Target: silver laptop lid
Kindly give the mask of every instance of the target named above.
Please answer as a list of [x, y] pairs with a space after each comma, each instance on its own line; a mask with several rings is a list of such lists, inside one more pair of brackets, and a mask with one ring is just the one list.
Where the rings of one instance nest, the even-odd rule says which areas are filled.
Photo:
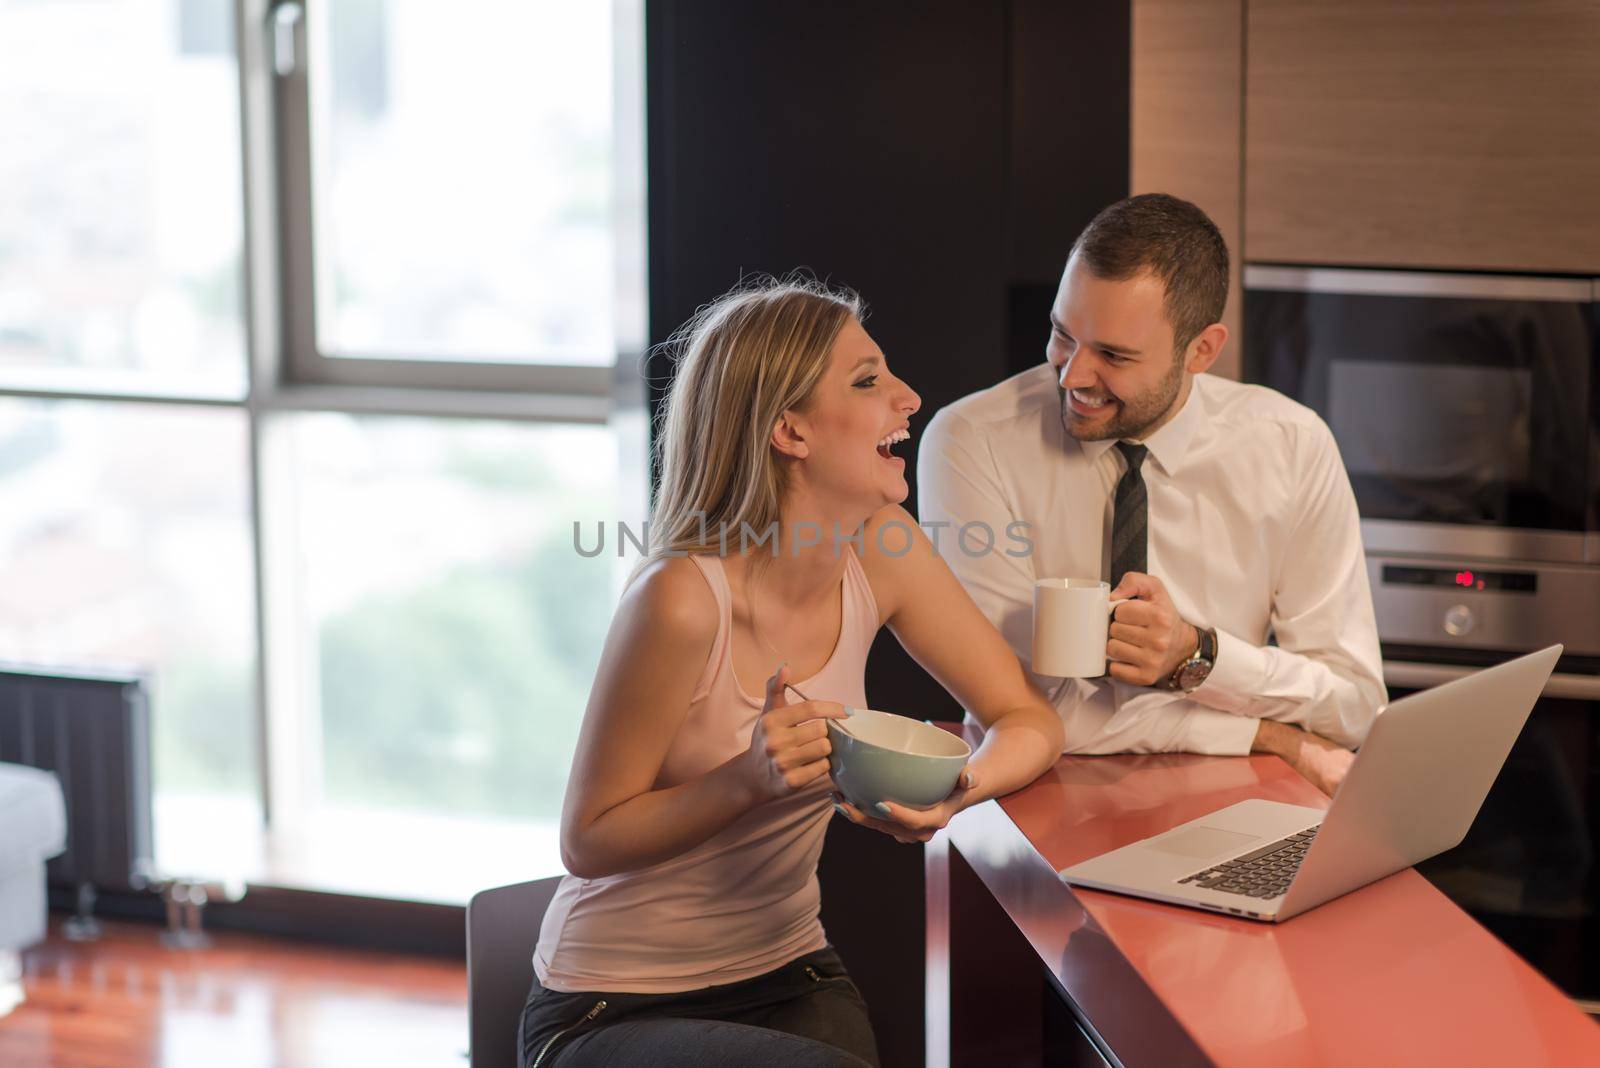
[[1451, 848], [1464, 838], [1561, 654], [1563, 646], [1555, 645], [1398, 700], [1379, 715], [1330, 807], [1316, 839], [1276, 913], [1282, 920]]

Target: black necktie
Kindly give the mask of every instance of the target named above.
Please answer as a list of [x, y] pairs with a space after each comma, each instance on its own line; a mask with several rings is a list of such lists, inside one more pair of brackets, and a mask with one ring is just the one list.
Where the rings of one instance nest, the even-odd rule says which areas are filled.
[[1111, 584], [1113, 588], [1119, 585], [1125, 573], [1131, 571], [1146, 573], [1147, 515], [1147, 494], [1140, 470], [1148, 450], [1142, 445], [1119, 441], [1116, 446], [1126, 460], [1127, 468], [1117, 485], [1114, 502], [1111, 566]]

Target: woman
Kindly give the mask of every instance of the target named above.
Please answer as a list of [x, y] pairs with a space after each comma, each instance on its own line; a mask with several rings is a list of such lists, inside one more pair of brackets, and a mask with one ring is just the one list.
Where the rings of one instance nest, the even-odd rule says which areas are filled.
[[771, 283], [731, 293], [700, 312], [679, 335], [681, 357], [659, 440], [662, 474], [649, 553], [622, 596], [606, 642], [583, 725], [563, 811], [561, 852], [569, 871], [544, 919], [519, 1038], [523, 1065], [877, 1064], [866, 1008], [818, 922], [817, 862], [831, 809], [826, 723], [865, 705], [864, 666], [874, 635], [886, 623], [915, 658], [989, 729], [952, 795], [925, 812], [891, 804], [870, 815], [834, 799], [847, 818], [907, 841], [925, 841], [963, 807], [1025, 786], [1053, 762], [1063, 746], [1061, 723], [904, 509], [904, 461], [891, 455], [921, 400], [888, 370], [882, 353], [861, 326], [859, 301], [812, 284]]

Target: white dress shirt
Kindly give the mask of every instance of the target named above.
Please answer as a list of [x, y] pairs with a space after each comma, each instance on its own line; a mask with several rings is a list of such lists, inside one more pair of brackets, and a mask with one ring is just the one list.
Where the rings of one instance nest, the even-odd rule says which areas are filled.
[[[1235, 755], [1249, 752], [1260, 717], [1294, 723], [1348, 747], [1359, 745], [1387, 697], [1355, 499], [1331, 432], [1314, 412], [1269, 389], [1201, 374], [1177, 415], [1143, 442], [1150, 450], [1141, 470], [1148, 494], [1147, 567], [1165, 585], [1181, 617], [1197, 627], [1215, 626], [1219, 643], [1214, 669], [1204, 683], [1189, 694], [1133, 685], [1110, 678], [1078, 680], [1032, 675], [1063, 716], [1069, 753], [1180, 751]], [[1126, 466], [1113, 441], [1078, 442], [1064, 432], [1055, 371], [1045, 363], [938, 411], [923, 436], [918, 455], [919, 518], [968, 592], [1028, 667], [1031, 663], [1032, 592], [1035, 579], [1053, 577], [1108, 578], [1114, 489]], [[976, 521], [994, 531], [994, 551], [979, 554], [987, 538], [975, 529], [958, 545], [958, 528]], [[1006, 529], [1018, 520], [1026, 524], [1031, 551]]]

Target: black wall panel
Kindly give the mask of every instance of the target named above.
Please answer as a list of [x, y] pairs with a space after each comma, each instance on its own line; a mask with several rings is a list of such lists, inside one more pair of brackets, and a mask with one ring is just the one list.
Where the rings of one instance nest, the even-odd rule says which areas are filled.
[[[1127, 189], [1128, 4], [1047, 3], [1042, 0], [815, 0], [807, 3], [648, 0], [646, 8], [650, 326], [652, 342], [664, 341], [695, 309], [753, 272], [783, 273], [799, 266], [860, 292], [871, 307], [866, 326], [883, 348], [893, 370], [917, 389], [925, 406], [912, 421], [912, 443], [937, 409], [1041, 359], [1053, 277], [1083, 222]], [[886, 1066], [922, 1064], [922, 851], [835, 820], [822, 860], [823, 921], [870, 1002]], [[866, 686], [873, 705], [924, 718], [959, 719], [960, 709], [884, 632], [874, 646]], [[647, 363], [654, 409], [667, 383], [671, 364], [659, 355]], [[915, 506], [915, 458], [906, 468]]]

